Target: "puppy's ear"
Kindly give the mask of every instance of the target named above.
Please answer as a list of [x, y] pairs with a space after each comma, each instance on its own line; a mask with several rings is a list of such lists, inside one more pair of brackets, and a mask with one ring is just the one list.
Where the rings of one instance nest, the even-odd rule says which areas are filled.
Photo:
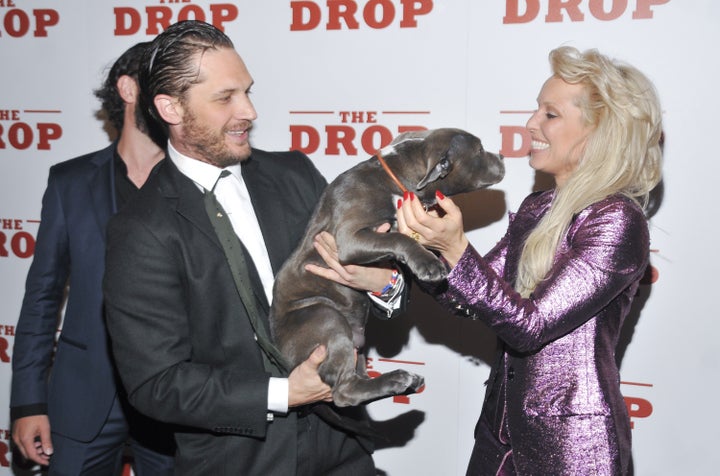
[[416, 186], [416, 190], [421, 190], [430, 183], [441, 179], [448, 175], [448, 174], [452, 169], [452, 163], [448, 157], [447, 151], [436, 164]]
[[467, 149], [467, 141], [463, 134], [455, 134], [450, 141], [450, 143], [447, 149], [436, 164], [416, 186], [417, 191], [424, 188], [427, 184], [443, 178], [449, 174], [452, 169], [453, 162], [458, 155], [462, 154], [462, 150]]

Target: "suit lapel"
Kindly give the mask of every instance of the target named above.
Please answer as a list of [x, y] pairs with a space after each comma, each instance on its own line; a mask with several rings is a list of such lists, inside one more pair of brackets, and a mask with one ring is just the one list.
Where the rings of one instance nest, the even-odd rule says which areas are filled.
[[[176, 211], [202, 232], [217, 247], [217, 251], [224, 254], [225, 252], [208, 217], [203, 200], [203, 194], [191, 180], [180, 172], [170, 159], [166, 158], [163, 166], [159, 171], [158, 182], [160, 186], [161, 193], [170, 203], [174, 203]], [[262, 312], [260, 317], [267, 329], [269, 329], [267, 318], [269, 306], [261, 283], [256, 271], [248, 270], [252, 278], [250, 282], [252, 291], [256, 298], [256, 302], [260, 305]]]
[[283, 191], [278, 188], [277, 183], [273, 178], [272, 173], [264, 168], [262, 162], [252, 158], [242, 165], [242, 174], [250, 195], [251, 199], [267, 249], [273, 271], [275, 275], [293, 250], [289, 235], [283, 231], [287, 222], [286, 211], [277, 197], [283, 197]]
[[114, 142], [112, 145], [94, 155], [91, 161], [96, 167], [89, 178], [88, 182], [89, 192], [92, 198], [89, 205], [93, 210], [98, 227], [103, 240], [105, 240], [105, 229], [110, 218], [116, 211], [113, 161], [116, 145]]
[[190, 222], [209, 238], [218, 250], [222, 251], [222, 247], [208, 218], [204, 207], [202, 191], [187, 177], [180, 172], [170, 159], [166, 157], [161, 166], [156, 170], [160, 192], [170, 204], [175, 206], [175, 211]]

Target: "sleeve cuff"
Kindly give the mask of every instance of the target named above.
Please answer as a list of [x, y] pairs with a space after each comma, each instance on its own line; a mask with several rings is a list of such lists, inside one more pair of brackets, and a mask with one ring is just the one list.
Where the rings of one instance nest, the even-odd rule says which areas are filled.
[[403, 273], [398, 273], [396, 280], [390, 294], [386, 296], [378, 296], [371, 292], [367, 292], [367, 294], [374, 303], [383, 310], [386, 311], [387, 317], [390, 318], [395, 310], [401, 309], [402, 301], [402, 297], [405, 284]]
[[287, 378], [282, 378], [270, 377], [268, 389], [268, 410], [274, 413], [285, 414], [288, 412], [289, 402], [289, 384]]

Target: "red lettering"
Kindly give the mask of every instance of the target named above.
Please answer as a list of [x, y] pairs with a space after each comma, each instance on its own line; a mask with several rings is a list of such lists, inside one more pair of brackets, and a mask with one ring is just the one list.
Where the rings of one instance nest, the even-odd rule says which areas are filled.
[[636, 10], [633, 12], [632, 17], [634, 19], [649, 19], [653, 18], [653, 12], [651, 7], [654, 5], [661, 5], [669, 2], [669, 0], [637, 0]]
[[10, 357], [8, 351], [10, 347], [7, 339], [3, 337], [0, 337], [0, 362], [9, 363], [10, 361]]
[[[314, 29], [319, 25], [322, 13], [318, 5], [311, 1], [291, 1], [290, 5], [292, 10], [292, 21], [290, 29], [292, 31], [305, 31]], [[307, 21], [305, 21], [305, 12], [307, 12]]]
[[526, 8], [524, 13], [520, 15], [519, 4], [519, 0], [506, 0], [506, 12], [503, 21], [504, 24], [527, 23], [535, 19], [539, 13], [540, 7], [539, 0], [525, 0], [526, 4]]
[[398, 134], [405, 133], [403, 132], [418, 131], [427, 130], [427, 127], [417, 125], [419, 126], [399, 126], [398, 129]]
[[7, 11], [3, 23], [4, 29], [11, 37], [22, 37], [29, 31], [30, 25], [29, 17], [25, 11], [18, 9], [14, 9]]
[[0, 232], [0, 257], [8, 257], [10, 251], [15, 256], [21, 258], [28, 258], [33, 255], [35, 247], [35, 238], [29, 233], [21, 230], [20, 232], [13, 234], [10, 240], [10, 249], [7, 248], [7, 240], [8, 236], [3, 232]]
[[346, 24], [349, 29], [359, 29], [359, 24], [354, 17], [357, 10], [357, 4], [352, 0], [328, 0], [327, 4], [328, 6], [329, 19], [327, 25], [326, 24], [328, 30], [337, 30], [341, 29], [340, 18], [344, 19]]
[[59, 139], [62, 135], [62, 129], [59, 124], [51, 123], [37, 123], [38, 134], [38, 138], [39, 138], [37, 146], [38, 150], [50, 150], [50, 140], [55, 140]]
[[[515, 158], [527, 156], [530, 152], [531, 136], [525, 127], [519, 126], [500, 126], [501, 139], [502, 137], [500, 154], [507, 158]], [[516, 136], [519, 136], [520, 141], [516, 148]]]
[[235, 20], [238, 16], [238, 9], [236, 5], [232, 4], [210, 4], [210, 10], [212, 14], [212, 24], [222, 31], [224, 32], [225, 30], [224, 24]]
[[[549, 23], [564, 21], [566, 15], [572, 22], [584, 21], [585, 15], [580, 6], [586, 4], [591, 16], [602, 21], [611, 21], [619, 18], [628, 10], [628, 0], [590, 0], [586, 2], [582, 0], [548, 0], [547, 13], [544, 20]], [[506, 13], [503, 19], [504, 24], [528, 23], [536, 19], [540, 11], [540, 0], [518, 0], [506, 0]], [[653, 17], [653, 9], [656, 5], [667, 4], [670, 0], [636, 0], [636, 8], [632, 14], [632, 19], [649, 19]], [[609, 9], [605, 8], [609, 3]]]
[[[625, 396], [624, 398], [627, 409], [629, 415], [631, 420], [634, 418], [646, 418], [650, 416], [653, 411], [653, 407], [651, 403], [647, 400], [641, 398], [629, 397]], [[631, 428], [634, 428], [634, 422], [631, 421]]]
[[47, 27], [54, 26], [59, 23], [59, 14], [56, 10], [48, 9], [40, 9], [36, 10], [32, 10], [36, 21], [36, 28], [34, 32], [34, 37], [48, 37]]
[[567, 13], [571, 21], [584, 21], [584, 14], [579, 10], [579, 5], [582, 0], [549, 0], [548, 13], [545, 18], [546, 22], [563, 22], [563, 15], [561, 10], [566, 10]]
[[[4, 130], [0, 123], [0, 149], [5, 149], [8, 143], [13, 148], [17, 150], [23, 150], [27, 149], [34, 143], [36, 136], [31, 125], [23, 122], [13, 122], [7, 130], [7, 143], [3, 140]], [[60, 125], [55, 123], [37, 123], [35, 126], [37, 130], [37, 150], [50, 150], [51, 146], [50, 141], [59, 139], [62, 135], [62, 129]]]
[[35, 239], [29, 232], [22, 231], [13, 235], [11, 242], [11, 248], [16, 256], [20, 258], [28, 258], [33, 255], [35, 246]]
[[[415, 28], [418, 26], [416, 17], [420, 15], [427, 15], [432, 11], [433, 5], [433, 0], [401, 0], [403, 7], [403, 17], [400, 23], [400, 28]], [[414, 8], [417, 3], [418, 7]]]
[[340, 155], [339, 145], [341, 142], [346, 154], [354, 156], [357, 155], [357, 148], [352, 143], [355, 137], [355, 130], [349, 126], [326, 126], [325, 130], [327, 135], [327, 146], [325, 150], [325, 155]]
[[[358, 147], [355, 143], [358, 136], [356, 128], [344, 125], [325, 125], [326, 146], [323, 152], [327, 155], [338, 155], [342, 154], [353, 156], [358, 155]], [[307, 154], [311, 154], [317, 152], [321, 144], [321, 134], [315, 127], [308, 125], [290, 125], [291, 139], [291, 149], [300, 151]], [[364, 153], [371, 155], [375, 154], [379, 149], [388, 145], [393, 140], [393, 134], [389, 128], [379, 125], [371, 125], [361, 132], [359, 145]], [[426, 130], [425, 126], [411, 125], [402, 125], [397, 128], [398, 134], [409, 131]]]
[[[170, 26], [173, 14], [172, 10], [166, 6], [147, 6], [146, 10], [148, 21], [148, 25], [145, 31], [149, 35], [158, 35], [163, 30]], [[204, 18], [200, 19], [204, 21]]]
[[[318, 150], [320, 143], [320, 135], [314, 127], [302, 125], [290, 125], [291, 141], [291, 150], [297, 150], [307, 154], [312, 154]], [[303, 145], [303, 138], [307, 136], [307, 145]]]
[[11, 125], [8, 131], [8, 140], [13, 147], [18, 150], [23, 150], [29, 148], [33, 140], [33, 133], [31, 128], [28, 124], [21, 122], [16, 122]]
[[[119, 36], [135, 35], [142, 27], [143, 17], [137, 9], [130, 7], [115, 7], [113, 11], [115, 15], [115, 26], [114, 35]], [[146, 6], [145, 11], [147, 21], [146, 34], [155, 36], [174, 22], [174, 10], [168, 6]], [[210, 17], [210, 22], [221, 31], [225, 31], [225, 23], [235, 20], [238, 15], [238, 9], [236, 5], [228, 3], [209, 5]], [[182, 7], [177, 13], [177, 21], [192, 19], [203, 21], [207, 21], [208, 16], [202, 6], [191, 4]]]
[[10, 467], [10, 462], [8, 456], [10, 453], [10, 449], [8, 444], [2, 441], [0, 441], [0, 467]]
[[[11, 37], [23, 37], [29, 33], [31, 26], [31, 19], [26, 11], [19, 9], [11, 9], [6, 12], [2, 23], [4, 31]], [[59, 14], [57, 10], [49, 9], [36, 9], [31, 11], [34, 18], [35, 28], [33, 32], [33, 36], [38, 37], [48, 37], [48, 27], [57, 25], [59, 21]]]
[[22, 230], [22, 220], [18, 219], [9, 219], [5, 218], [1, 220], [0, 221], [0, 225], [2, 229], [11, 230]]
[[[345, 28], [351, 30], [360, 29], [360, 22], [357, 16], [359, 7], [357, 0], [326, 0], [328, 20], [325, 26], [327, 30], [339, 30]], [[362, 9], [362, 20], [364, 24], [374, 29], [381, 29], [389, 27], [398, 16], [397, 7], [398, 0], [367, 0]], [[290, 2], [292, 13], [291, 31], [306, 31], [315, 29], [320, 25], [323, 14], [320, 6], [315, 1], [307, 0], [294, 0]], [[399, 0], [402, 12], [399, 24], [400, 28], [414, 28], [418, 26], [417, 17], [429, 14], [433, 8], [433, 0]]]
[[[115, 21], [115, 27], [114, 34], [117, 36], [132, 35], [139, 31], [142, 20], [140, 14], [136, 9], [128, 7], [114, 7]], [[129, 20], [129, 25], [125, 20], [127, 19]]]
[[[386, 28], [391, 24], [395, 17], [395, 8], [391, 0], [370, 0], [365, 6], [363, 10], [363, 17], [367, 25], [372, 28], [379, 29]], [[380, 18], [376, 17], [379, 9], [381, 15]], [[376, 8], [380, 5], [380, 9]]]
[[599, 20], [606, 21], [611, 21], [617, 19], [623, 14], [627, 7], [627, 0], [612, 1], [610, 12], [605, 12], [604, 7], [604, 0], [590, 0], [589, 8], [592, 15]]
[[369, 155], [373, 155], [378, 150], [387, 145], [392, 141], [393, 137], [390, 131], [385, 127], [377, 125], [368, 127], [362, 134], [361, 143], [364, 151]]

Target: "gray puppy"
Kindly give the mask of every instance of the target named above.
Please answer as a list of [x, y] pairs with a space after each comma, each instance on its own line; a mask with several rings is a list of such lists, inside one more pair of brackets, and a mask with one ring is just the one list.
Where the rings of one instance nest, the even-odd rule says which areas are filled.
[[270, 317], [271, 328], [274, 340], [286, 360], [287, 369], [292, 369], [306, 359], [318, 345], [325, 345], [329, 354], [318, 370], [322, 380], [332, 387], [333, 402], [339, 407], [355, 405], [387, 396], [416, 391], [423, 383], [422, 377], [399, 369], [372, 379], [365, 373], [363, 356], [358, 356], [356, 369], [354, 350], [364, 346], [364, 332], [371, 304], [366, 294], [309, 273], [303, 267], [308, 263], [326, 266], [313, 246], [313, 238], [323, 230], [335, 236], [341, 263], [368, 264], [392, 260], [402, 263], [417, 279], [424, 282], [439, 283], [447, 276], [445, 265], [431, 252], [409, 237], [397, 232], [379, 233], [375, 231], [382, 224], [395, 221], [397, 199], [405, 189], [414, 193], [424, 204], [433, 204], [437, 189], [447, 196], [480, 189], [499, 182], [504, 176], [502, 157], [484, 150], [478, 138], [462, 130], [445, 128], [418, 132], [403, 133], [377, 155], [355, 166], [337, 177], [325, 190], [308, 225], [303, 241], [280, 270], [276, 278]]

